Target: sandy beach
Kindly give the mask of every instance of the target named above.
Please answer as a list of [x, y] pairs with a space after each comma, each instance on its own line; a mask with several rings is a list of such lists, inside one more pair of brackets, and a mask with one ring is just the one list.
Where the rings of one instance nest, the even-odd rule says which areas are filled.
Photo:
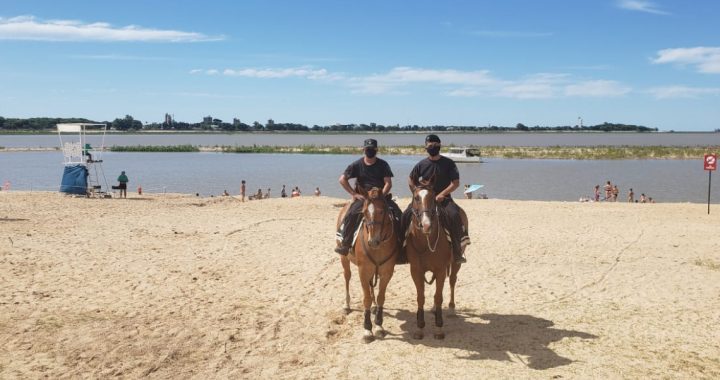
[[720, 378], [720, 208], [715, 207], [708, 216], [705, 204], [656, 204], [529, 202], [494, 200], [458, 200], [469, 216], [472, 242], [458, 280], [456, 316], [446, 316], [446, 339], [412, 339], [415, 322], [415, 291], [407, 265], [397, 266], [386, 297], [385, 338], [368, 344], [361, 342], [362, 313], [357, 275], [351, 281], [353, 312], [344, 313], [344, 288], [339, 258], [333, 253], [335, 220], [342, 198], [308, 197], [242, 202], [232, 197], [199, 198], [183, 195], [131, 195], [127, 200], [71, 198], [57, 193], [1, 191], [0, 196], [0, 378], [141, 378], [403, 378], [412, 379], [543, 378]]

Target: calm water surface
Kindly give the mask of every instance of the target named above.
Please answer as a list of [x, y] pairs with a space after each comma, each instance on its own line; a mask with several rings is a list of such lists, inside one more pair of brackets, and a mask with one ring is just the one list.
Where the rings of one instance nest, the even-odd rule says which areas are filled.
[[[256, 145], [283, 146], [318, 145], [341, 146], [361, 146], [363, 140], [370, 137], [378, 139], [381, 145], [396, 146], [423, 145], [425, 134], [406, 133], [400, 134], [282, 134], [260, 133], [238, 133], [234, 134], [144, 134], [140, 135], [108, 134], [105, 140], [105, 146], [152, 145], [181, 145], [185, 144], [206, 146], [225, 145], [251, 146]], [[439, 133], [444, 144], [487, 146], [584, 146], [606, 145], [611, 146], [627, 145], [650, 146], [697, 146], [720, 145], [720, 133], [515, 133], [445, 134]], [[9, 147], [38, 147], [53, 148], [58, 146], [58, 135], [0, 135], [0, 146]], [[100, 137], [92, 136], [91, 141], [95, 147], [100, 146]]]
[[[147, 192], [162, 192], [199, 193], [203, 196], [218, 195], [226, 189], [232, 194], [238, 194], [241, 179], [246, 179], [248, 193], [271, 188], [271, 196], [278, 196], [283, 183], [289, 189], [298, 185], [306, 196], [319, 186], [324, 195], [345, 197], [336, 180], [348, 164], [360, 156], [340, 155], [186, 153], [121, 153], [105, 152], [103, 156], [103, 169], [109, 184], [114, 185], [121, 170], [125, 170], [130, 178], [129, 189], [134, 192], [139, 184]], [[702, 170], [702, 160], [535, 160], [488, 159], [483, 164], [459, 164], [462, 184], [483, 184], [484, 188], [480, 190], [491, 198], [530, 200], [576, 201], [581, 195], [591, 196], [594, 184], [602, 185], [608, 180], [619, 185], [621, 200], [625, 200], [628, 188], [632, 187], [637, 197], [643, 192], [661, 202], [686, 202], [703, 203], [707, 202], [708, 174]], [[62, 174], [62, 156], [60, 152], [19, 152], [15, 153], [0, 153], [0, 182], [10, 181], [14, 190], [58, 190]], [[402, 197], [408, 197], [407, 176], [421, 156], [385, 156], [395, 175], [393, 192]], [[713, 203], [720, 201], [720, 194], [716, 194]], [[457, 189], [455, 196], [460, 198], [461, 192]], [[717, 185], [713, 185], [713, 191], [717, 193]]]

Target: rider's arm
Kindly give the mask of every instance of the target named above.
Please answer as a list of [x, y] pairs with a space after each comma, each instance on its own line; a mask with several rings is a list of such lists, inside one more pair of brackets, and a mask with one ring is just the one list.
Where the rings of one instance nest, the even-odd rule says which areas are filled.
[[352, 198], [363, 199], [362, 195], [359, 194], [354, 191], [350, 185], [348, 179], [345, 175], [346, 174], [342, 174], [339, 178], [339, 182], [341, 186], [347, 193], [351, 195]]
[[408, 177], [408, 184], [411, 194], [414, 193], [416, 185], [416, 184], [412, 177]]
[[389, 194], [392, 188], [392, 177], [384, 177], [384, 185], [382, 191], [383, 194]]
[[447, 187], [438, 194], [437, 198], [444, 198], [450, 195], [453, 191], [459, 187], [459, 179], [456, 179], [451, 182]]

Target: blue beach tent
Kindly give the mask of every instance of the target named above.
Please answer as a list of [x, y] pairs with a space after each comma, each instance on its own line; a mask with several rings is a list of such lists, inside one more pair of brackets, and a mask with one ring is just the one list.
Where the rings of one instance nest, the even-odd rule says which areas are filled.
[[85, 195], [87, 191], [87, 187], [88, 169], [83, 165], [74, 165], [70, 166], [65, 166], [60, 188], [60, 192], [71, 194]]

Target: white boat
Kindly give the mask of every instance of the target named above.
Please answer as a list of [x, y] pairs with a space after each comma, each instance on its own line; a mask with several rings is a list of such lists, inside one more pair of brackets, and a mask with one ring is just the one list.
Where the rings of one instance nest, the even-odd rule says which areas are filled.
[[460, 147], [450, 147], [447, 152], [442, 155], [449, 158], [458, 163], [480, 163], [481, 161], [480, 153], [479, 149], [474, 148]]

